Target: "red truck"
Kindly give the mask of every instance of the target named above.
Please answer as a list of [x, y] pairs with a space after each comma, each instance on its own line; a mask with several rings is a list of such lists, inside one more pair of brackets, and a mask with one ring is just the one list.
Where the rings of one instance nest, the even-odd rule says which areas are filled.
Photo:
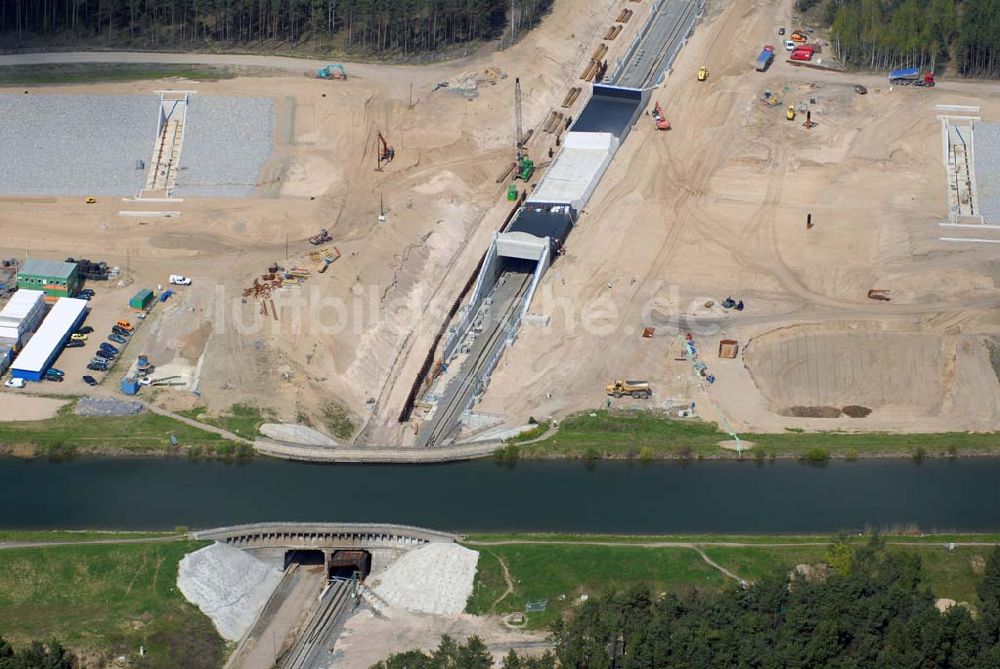
[[796, 47], [790, 56], [791, 60], [810, 61], [815, 52], [815, 48], [813, 46], [804, 44]]

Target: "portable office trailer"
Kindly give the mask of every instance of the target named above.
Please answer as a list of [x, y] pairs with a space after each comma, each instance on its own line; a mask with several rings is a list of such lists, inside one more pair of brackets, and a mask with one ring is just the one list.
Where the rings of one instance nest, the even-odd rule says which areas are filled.
[[16, 358], [12, 366], [12, 377], [33, 381], [41, 381], [45, 372], [61, 352], [69, 334], [79, 326], [86, 314], [87, 304], [85, 300], [70, 298], [60, 298], [53, 306], [34, 335]]
[[36, 330], [46, 313], [45, 292], [38, 290], [20, 290], [15, 292], [4, 308], [0, 311], [0, 344], [7, 345], [17, 349], [24, 345], [32, 332]]
[[76, 294], [80, 286], [80, 279], [77, 265], [73, 263], [28, 258], [22, 264], [18, 273], [17, 285], [21, 289], [43, 290], [49, 298], [70, 297]]

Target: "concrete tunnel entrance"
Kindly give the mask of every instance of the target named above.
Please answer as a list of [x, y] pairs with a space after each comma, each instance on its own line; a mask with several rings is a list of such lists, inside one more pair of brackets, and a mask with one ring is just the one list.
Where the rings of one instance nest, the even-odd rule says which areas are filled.
[[327, 578], [350, 578], [356, 574], [362, 582], [369, 574], [371, 570], [371, 554], [364, 550], [336, 550], [332, 554], [327, 562]]
[[285, 552], [284, 563], [284, 569], [286, 570], [293, 564], [297, 564], [301, 566], [314, 565], [325, 565], [325, 551], [318, 549], [292, 549]]
[[364, 580], [369, 574], [371, 570], [371, 554], [365, 550], [335, 550], [328, 557], [326, 551], [319, 549], [290, 549], [285, 552], [284, 561], [285, 571], [294, 564], [301, 566], [324, 566], [327, 578], [349, 578], [357, 573], [360, 580]]

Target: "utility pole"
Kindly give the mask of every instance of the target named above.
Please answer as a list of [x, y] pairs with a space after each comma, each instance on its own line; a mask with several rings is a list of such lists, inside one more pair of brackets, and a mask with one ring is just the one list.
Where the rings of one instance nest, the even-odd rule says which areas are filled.
[[522, 113], [521, 88], [519, 78], [515, 78], [515, 139], [516, 159], [520, 161], [521, 155], [521, 148], [523, 139], [522, 130]]

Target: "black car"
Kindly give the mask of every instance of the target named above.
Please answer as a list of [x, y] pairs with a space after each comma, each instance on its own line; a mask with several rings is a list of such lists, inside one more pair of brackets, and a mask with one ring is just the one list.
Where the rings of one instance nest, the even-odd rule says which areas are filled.
[[76, 348], [85, 346], [85, 342], [77, 340], [70, 340], [65, 344], [64, 348]]
[[93, 376], [87, 375], [83, 375], [82, 380], [89, 386], [94, 386], [99, 385], [97, 381]]
[[110, 344], [105, 342], [101, 342], [99, 346], [99, 350], [105, 351], [112, 354], [112, 355], [116, 355], [120, 352], [118, 348]]
[[94, 355], [98, 357], [108, 360], [112, 359], [116, 356], [114, 354], [102, 349], [95, 351]]
[[108, 368], [106, 364], [99, 364], [95, 362], [92, 362], [87, 365], [87, 369], [92, 371], [107, 372]]
[[76, 296], [80, 297], [84, 297], [89, 298], [94, 296], [96, 292], [92, 289], [87, 288], [79, 290]]
[[88, 335], [94, 332], [94, 328], [89, 326], [85, 326], [75, 330], [74, 334]]
[[126, 338], [130, 336], [131, 332], [119, 326], [115, 325], [112, 329], [112, 332]]

